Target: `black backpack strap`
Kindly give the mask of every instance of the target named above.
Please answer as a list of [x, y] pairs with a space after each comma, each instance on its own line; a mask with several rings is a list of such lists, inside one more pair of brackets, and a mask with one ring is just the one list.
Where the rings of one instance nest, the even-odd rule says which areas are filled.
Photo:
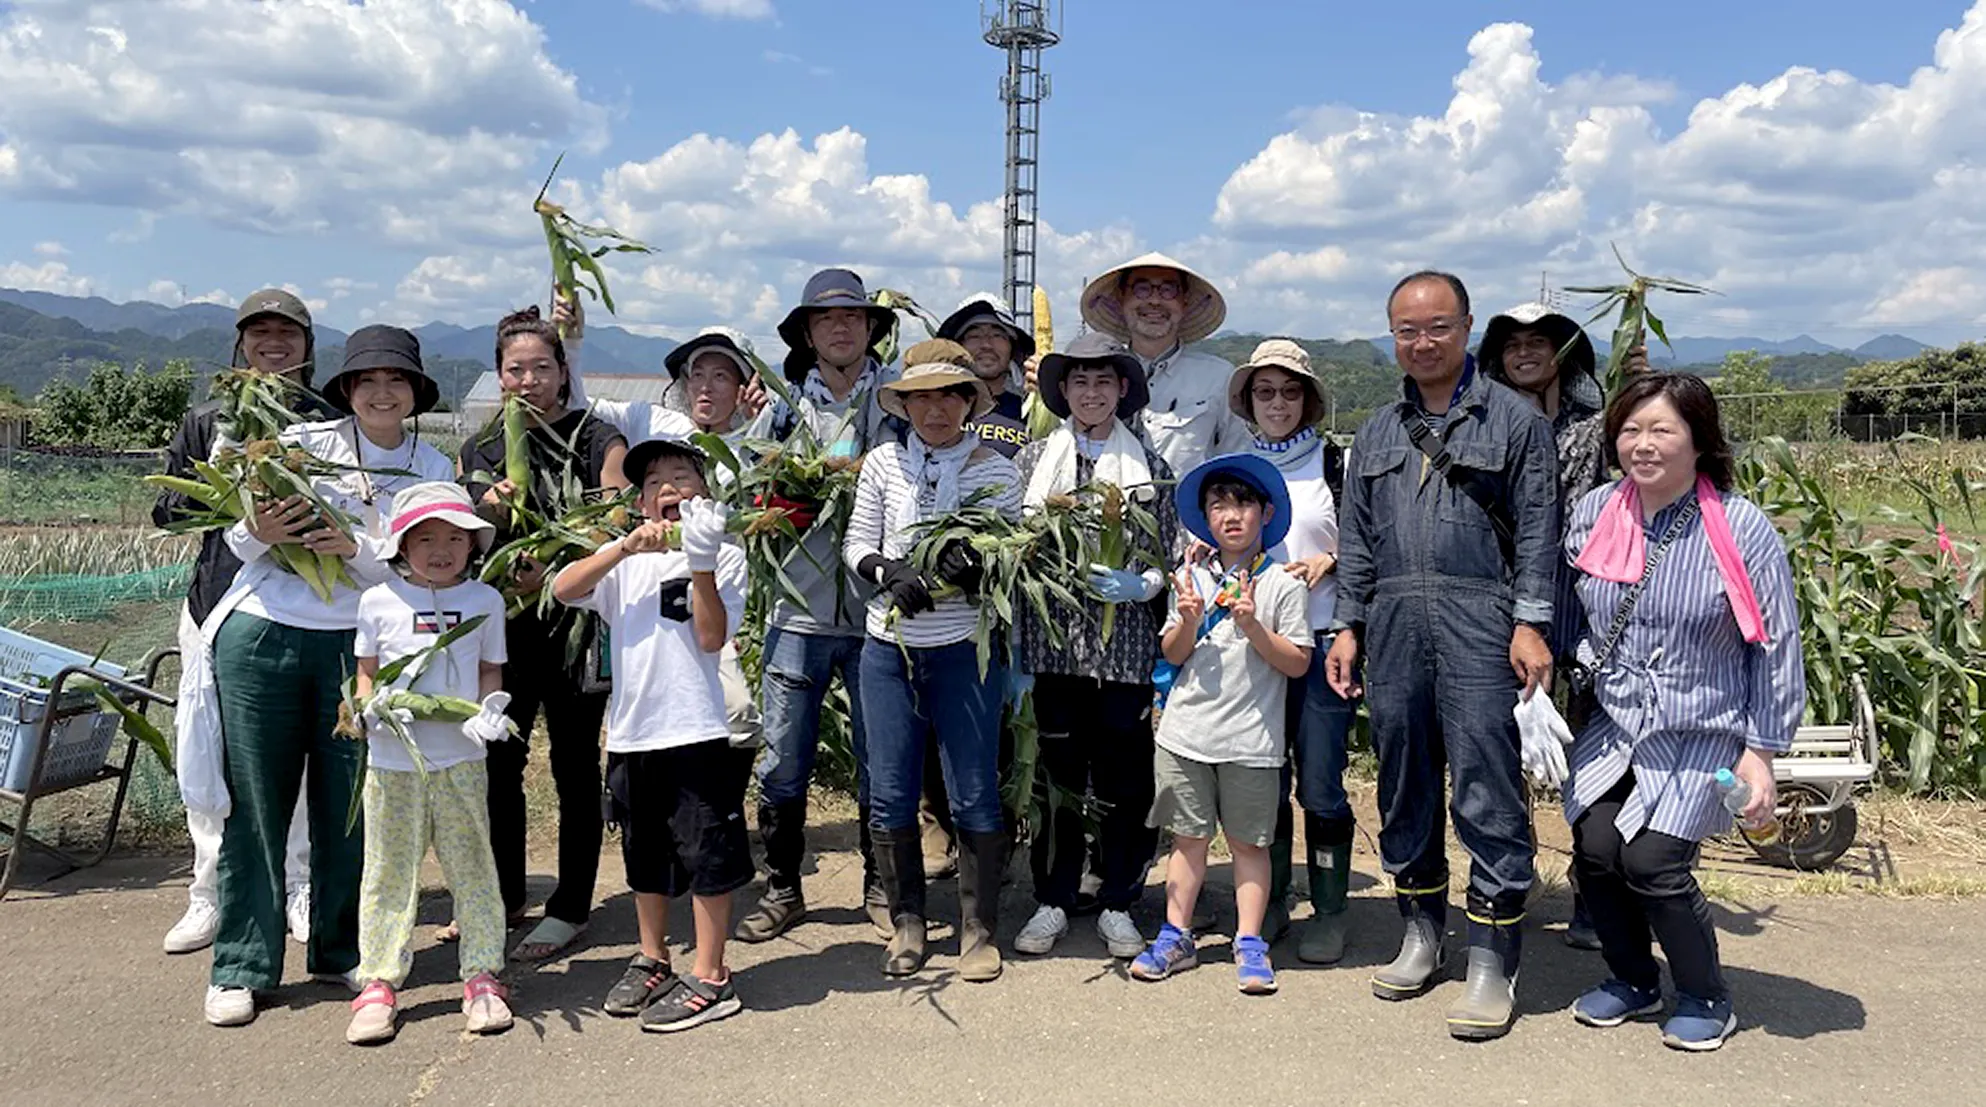
[[1507, 564], [1515, 565], [1514, 536], [1514, 523], [1490, 486], [1484, 474], [1456, 467], [1444, 444], [1411, 407], [1402, 406], [1400, 412], [1403, 426], [1416, 448], [1425, 455], [1433, 468], [1445, 481], [1470, 498], [1485, 512], [1497, 537], [1500, 550]]

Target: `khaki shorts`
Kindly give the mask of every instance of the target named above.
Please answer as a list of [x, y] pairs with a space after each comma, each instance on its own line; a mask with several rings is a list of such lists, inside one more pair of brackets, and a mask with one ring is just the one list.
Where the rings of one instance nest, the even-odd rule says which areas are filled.
[[1182, 758], [1159, 746], [1154, 755], [1155, 799], [1146, 823], [1151, 828], [1168, 829], [1176, 835], [1192, 838], [1213, 838], [1217, 824], [1230, 842], [1267, 848], [1273, 841], [1281, 779], [1279, 769], [1228, 763], [1213, 764]]

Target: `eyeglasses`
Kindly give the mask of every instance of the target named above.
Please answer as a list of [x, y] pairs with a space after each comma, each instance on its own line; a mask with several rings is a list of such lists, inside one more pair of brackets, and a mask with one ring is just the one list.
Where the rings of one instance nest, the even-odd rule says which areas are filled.
[[1292, 383], [1279, 388], [1271, 385], [1259, 385], [1251, 388], [1252, 399], [1257, 403], [1266, 404], [1274, 401], [1279, 397], [1289, 404], [1300, 404], [1305, 397], [1306, 390], [1302, 384]]
[[1407, 325], [1393, 327], [1391, 332], [1397, 343], [1407, 346], [1415, 345], [1423, 336], [1437, 343], [1444, 342], [1462, 330], [1458, 322], [1449, 320], [1437, 320], [1424, 328]]
[[1148, 279], [1139, 279], [1130, 284], [1129, 291], [1132, 297], [1139, 300], [1147, 300], [1155, 298], [1166, 301], [1176, 301], [1181, 298], [1182, 290], [1180, 283], [1173, 281], [1155, 281]]

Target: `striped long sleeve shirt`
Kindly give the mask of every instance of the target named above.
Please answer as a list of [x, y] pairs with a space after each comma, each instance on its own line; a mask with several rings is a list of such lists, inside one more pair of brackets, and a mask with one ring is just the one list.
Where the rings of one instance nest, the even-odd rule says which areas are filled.
[[[889, 559], [907, 558], [914, 535], [895, 527], [900, 505], [921, 494], [905, 471], [904, 448], [892, 441], [875, 446], [863, 462], [842, 547], [843, 560], [853, 574], [866, 556], [878, 553]], [[934, 610], [888, 622], [893, 601], [881, 590], [868, 600], [865, 628], [869, 636], [915, 648], [933, 648], [967, 640], [972, 636], [979, 618], [976, 605], [956, 594], [938, 601]], [[962, 501], [985, 488], [999, 488], [986, 505], [1011, 518], [1019, 518], [1021, 487], [1015, 463], [988, 448], [980, 446], [966, 464], [958, 482]], [[919, 519], [933, 517], [927, 506], [920, 504]]]
[[[1779, 753], [1789, 748], [1806, 706], [1806, 685], [1793, 583], [1781, 539], [1768, 518], [1748, 501], [1730, 494], [1723, 499], [1730, 527], [1761, 606], [1768, 642], [1745, 643], [1731, 610], [1699, 514], [1680, 534], [1652, 575], [1612, 655], [1596, 677], [1596, 692], [1602, 709], [1574, 742], [1565, 812], [1572, 823], [1632, 768], [1636, 783], [1615, 822], [1626, 839], [1646, 828], [1693, 841], [1728, 830], [1732, 822], [1712, 784], [1716, 769], [1733, 767], [1747, 746]], [[1579, 653], [1586, 658], [1599, 647], [1629, 586], [1578, 573], [1575, 587], [1586, 612], [1588, 629]], [[1578, 557], [1616, 483], [1608, 483], [1582, 497], [1574, 507], [1564, 546], [1568, 560]], [[1657, 513], [1644, 529], [1651, 552], [1693, 492]]]

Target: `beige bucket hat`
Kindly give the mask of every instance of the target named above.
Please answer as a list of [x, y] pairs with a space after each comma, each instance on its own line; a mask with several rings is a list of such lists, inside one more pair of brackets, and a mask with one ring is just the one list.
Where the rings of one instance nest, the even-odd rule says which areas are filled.
[[1239, 417], [1252, 425], [1255, 420], [1248, 391], [1253, 373], [1262, 368], [1275, 368], [1289, 373], [1303, 382], [1307, 390], [1310, 409], [1305, 420], [1307, 426], [1322, 418], [1325, 398], [1321, 382], [1311, 364], [1308, 352], [1294, 340], [1283, 338], [1272, 338], [1259, 343], [1248, 360], [1231, 374], [1228, 386], [1229, 408]]
[[1184, 303], [1178, 340], [1184, 345], [1200, 341], [1218, 330], [1225, 318], [1225, 302], [1217, 288], [1208, 280], [1182, 263], [1162, 253], [1152, 252], [1129, 260], [1105, 272], [1087, 285], [1081, 299], [1082, 318], [1093, 329], [1125, 341], [1131, 337], [1122, 305], [1121, 278], [1130, 271], [1148, 267], [1170, 268], [1181, 274], [1184, 287]]
[[904, 354], [904, 368], [899, 378], [883, 385], [877, 393], [877, 402], [888, 413], [908, 421], [909, 417], [904, 401], [904, 393], [941, 389], [970, 384], [975, 394], [970, 420], [982, 417], [993, 409], [994, 403], [984, 383], [973, 369], [973, 357], [964, 347], [948, 339], [930, 339], [911, 346]]

